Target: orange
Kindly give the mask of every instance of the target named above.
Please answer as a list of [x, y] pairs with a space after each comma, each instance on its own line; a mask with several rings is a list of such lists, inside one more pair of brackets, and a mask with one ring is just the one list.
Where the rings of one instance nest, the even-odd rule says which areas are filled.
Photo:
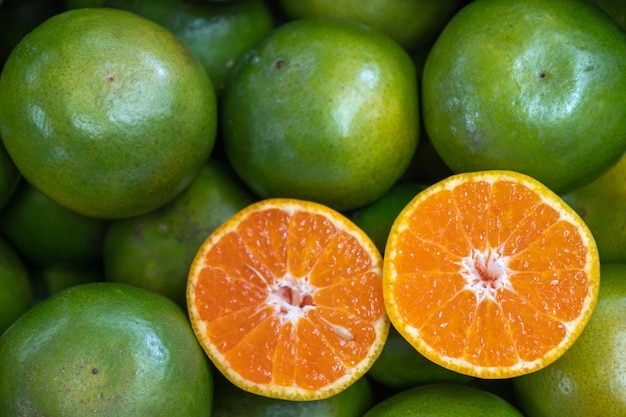
[[74, 286], [59, 292], [35, 306], [17, 320], [0, 338], [0, 415], [29, 417], [42, 416], [136, 416], [169, 417], [209, 416], [211, 412], [213, 387], [210, 364], [195, 338], [186, 315], [174, 302], [158, 294], [125, 284], [109, 283], [88, 283]]
[[53, 265], [82, 266], [98, 264], [101, 260], [104, 237], [108, 221], [101, 219], [81, 215], [57, 203], [43, 194], [24, 180], [18, 187], [4, 209], [0, 213], [0, 231], [21, 255], [25, 262], [32, 266], [41, 267]]
[[87, 266], [62, 265], [56, 264], [37, 269], [33, 271], [33, 280], [40, 285], [40, 296], [44, 299], [64, 289], [77, 285], [95, 282], [100, 282], [104, 280], [101, 267], [97, 266]]
[[128, 10], [150, 19], [172, 31], [188, 48], [206, 70], [218, 94], [220, 94], [233, 67], [249, 49], [269, 34], [274, 25], [269, 7], [264, 0], [242, 0], [230, 2], [196, 2], [185, 0], [161, 0], [157, 2], [150, 0], [104, 0], [104, 6]]
[[565, 201], [580, 215], [591, 231], [597, 244], [601, 262], [626, 262], [626, 153], [619, 162], [601, 176], [590, 183], [562, 196]]
[[482, 378], [507, 378], [535, 371], [559, 358], [577, 338], [590, 318], [596, 303], [599, 286], [599, 256], [593, 236], [580, 217], [561, 198], [535, 179], [513, 171], [483, 171], [453, 175], [431, 186], [415, 197], [398, 216], [392, 227], [385, 252], [383, 287], [387, 312], [395, 328], [421, 353], [434, 362], [458, 372]]
[[437, 1], [427, 0], [347, 0], [340, 1], [331, 0], [280, 0], [279, 3], [282, 9], [289, 17], [296, 19], [326, 16], [340, 16], [362, 21], [377, 30], [388, 35], [409, 51], [415, 51], [430, 45], [448, 21], [457, 10], [462, 2], [461, 0], [441, 0]]
[[605, 12], [624, 30], [626, 30], [626, 3], [620, 0], [590, 0], [597, 5]]
[[187, 296], [189, 316], [197, 338], [217, 368], [233, 383], [244, 390], [268, 397], [293, 400], [311, 400], [327, 398], [341, 392], [366, 373], [382, 349], [389, 329], [389, 322], [385, 313], [381, 282], [382, 262], [380, 254], [367, 235], [345, 217], [334, 210], [318, 203], [291, 199], [269, 199], [257, 202], [241, 210], [212, 233], [200, 248], [190, 269]]
[[626, 89], [626, 34], [604, 13], [587, 0], [476, 0], [469, 3], [451, 19], [433, 45], [426, 60], [421, 84], [423, 117], [426, 132], [436, 151], [453, 172], [499, 169], [518, 171], [534, 177], [559, 194], [566, 193], [595, 179], [617, 162], [626, 150], [626, 104], [623, 93]]
[[405, 51], [390, 38], [359, 22], [340, 18], [310, 18], [291, 21], [281, 25], [247, 53], [233, 70], [221, 100], [220, 123], [224, 148], [230, 162], [243, 181], [262, 198], [288, 197], [319, 202], [341, 211], [353, 209], [373, 202], [391, 188], [408, 167], [417, 146], [419, 137], [419, 119], [418, 90], [414, 63]]
[[391, 226], [396, 217], [405, 206], [418, 192], [423, 190], [426, 186], [422, 184], [405, 182], [396, 184], [380, 198], [368, 205], [355, 210], [349, 213], [348, 217], [370, 237], [381, 253], [383, 253]]
[[105, 8], [74, 9], [55, 15], [35, 28], [18, 43], [7, 60], [0, 77], [0, 133], [7, 151], [26, 180], [57, 203], [85, 216], [108, 218], [128, 217], [151, 211], [169, 202], [192, 181], [212, 151], [217, 129], [217, 105], [213, 86], [203, 68], [179, 39], [160, 25], [127, 11]]
[[14, 192], [19, 182], [21, 175], [0, 141], [0, 209], [2, 209]]
[[18, 254], [10, 244], [0, 237], [0, 335], [16, 320], [30, 308], [34, 300], [33, 290], [28, 270]]
[[512, 379], [518, 403], [527, 417], [551, 417], [556, 416], [579, 417], [602, 416], [626, 416], [626, 382], [623, 375], [626, 370], [626, 320], [626, 263], [602, 263], [602, 282], [596, 309], [588, 324], [578, 340], [561, 358], [549, 366], [535, 373]]
[[499, 396], [487, 391], [473, 387], [449, 383], [425, 385], [405, 390], [390, 397], [380, 402], [367, 412], [363, 417], [472, 417], [476, 416], [503, 417], [524, 417], [521, 413], [510, 403]]

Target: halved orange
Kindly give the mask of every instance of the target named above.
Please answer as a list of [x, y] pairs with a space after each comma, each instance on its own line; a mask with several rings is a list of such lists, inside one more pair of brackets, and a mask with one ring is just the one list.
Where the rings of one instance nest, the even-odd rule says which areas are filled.
[[190, 269], [187, 291], [188, 312], [195, 334], [210, 359], [229, 380], [244, 390], [268, 397], [295, 400], [309, 400], [327, 398], [347, 388], [369, 369], [382, 350], [389, 328], [382, 291], [382, 261], [380, 253], [365, 233], [340, 213], [319, 203], [281, 198], [259, 201], [241, 210], [212, 233], [200, 248]]
[[385, 251], [383, 289], [387, 312], [394, 327], [421, 353], [434, 362], [461, 373], [483, 378], [508, 378], [538, 370], [560, 357], [582, 332], [595, 307], [599, 286], [599, 259], [596, 245], [591, 233], [582, 220], [561, 198], [537, 180], [519, 173], [507, 171], [483, 171], [453, 175], [431, 186], [416, 196], [403, 210], [393, 224]]

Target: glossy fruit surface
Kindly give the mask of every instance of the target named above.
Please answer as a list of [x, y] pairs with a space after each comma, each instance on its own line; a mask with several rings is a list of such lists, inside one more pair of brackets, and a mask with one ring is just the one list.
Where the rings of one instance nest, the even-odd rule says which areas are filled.
[[127, 285], [112, 283], [95, 283], [76, 286], [60, 292], [32, 308], [0, 337], [0, 414], [8, 416], [154, 416], [210, 416], [212, 400], [212, 379], [208, 362], [194, 336], [186, 316], [178, 306], [163, 296]]
[[221, 112], [224, 149], [235, 170], [245, 183], [262, 198], [285, 197], [316, 201], [342, 211], [368, 204], [383, 195], [400, 177], [410, 162], [418, 142], [419, 130], [418, 94], [414, 64], [404, 50], [390, 38], [358, 22], [337, 18], [318, 18], [292, 21], [280, 26], [248, 53], [234, 70], [223, 96]]
[[0, 78], [0, 133], [9, 154], [26, 180], [56, 202], [83, 215], [110, 218], [126, 217], [150, 211], [171, 200], [189, 184], [212, 151], [216, 132], [216, 100], [212, 85], [202, 67], [178, 39], [163, 27], [129, 12], [104, 8], [73, 9], [53, 16], [24, 37], [9, 56]]
[[190, 319], [197, 338], [210, 358], [223, 375], [240, 388], [265, 397], [300, 401], [317, 400], [331, 397], [343, 391], [367, 372], [383, 347], [389, 327], [382, 296], [381, 277], [382, 260], [379, 252], [366, 234], [340, 213], [319, 203], [290, 199], [268, 199], [254, 203], [235, 214], [209, 236], [199, 249], [189, 272], [187, 302]]
[[455, 172], [500, 169], [518, 171], [534, 177], [559, 194], [568, 192], [596, 178], [617, 162], [626, 150], [626, 101], [622, 100], [626, 87], [626, 33], [613, 23], [607, 15], [585, 0], [523, 0], [512, 3], [505, 0], [478, 0], [470, 3], [452, 18], [431, 49], [425, 64], [422, 82], [422, 102], [425, 128], [432, 143], [447, 165]]
[[587, 326], [577, 341], [560, 359], [549, 366], [535, 373], [516, 378], [513, 382], [518, 401], [527, 417], [550, 417], [560, 415], [571, 417], [606, 416], [617, 416], [626, 415], [626, 382], [623, 377], [625, 371], [626, 355], [626, 324], [624, 318], [626, 314], [626, 263], [602, 263], [602, 282], [597, 307]]
[[594, 310], [600, 283], [599, 257], [593, 236], [581, 218], [559, 196], [531, 177], [513, 171], [484, 171], [453, 175], [420, 192], [401, 212], [392, 226], [384, 257], [383, 288], [387, 313], [395, 328], [421, 353], [432, 361], [455, 371], [482, 378], [507, 378], [535, 371], [558, 359], [574, 342], [584, 328]]

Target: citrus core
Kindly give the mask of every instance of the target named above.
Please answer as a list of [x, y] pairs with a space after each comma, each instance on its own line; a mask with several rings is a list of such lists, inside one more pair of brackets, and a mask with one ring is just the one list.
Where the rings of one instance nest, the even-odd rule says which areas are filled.
[[387, 243], [384, 260], [383, 288], [388, 315], [395, 328], [421, 353], [432, 361], [455, 371], [482, 378], [507, 378], [535, 371], [558, 359], [579, 336], [593, 312], [599, 287], [599, 257], [593, 236], [581, 218], [558, 195], [531, 177], [512, 171], [483, 171], [453, 175], [423, 190], [400, 213], [393, 225]]
[[235, 214], [209, 236], [199, 249], [189, 272], [187, 302], [190, 319], [197, 338], [215, 365], [233, 384], [247, 391], [268, 397], [292, 400], [317, 400], [331, 397], [346, 389], [367, 372], [382, 350], [389, 327], [382, 296], [381, 277], [382, 260], [380, 254], [367, 235], [340, 213], [319, 203], [290, 199], [269, 199], [254, 203]]

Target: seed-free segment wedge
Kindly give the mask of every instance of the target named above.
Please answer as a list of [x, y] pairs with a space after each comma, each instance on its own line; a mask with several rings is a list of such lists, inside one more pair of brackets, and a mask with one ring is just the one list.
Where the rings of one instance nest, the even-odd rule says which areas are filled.
[[385, 251], [383, 286], [387, 311], [394, 326], [422, 354], [438, 364], [462, 373], [483, 378], [507, 378], [538, 370], [560, 357], [581, 333], [595, 307], [599, 285], [599, 262], [596, 244], [584, 222], [561, 198], [533, 178], [512, 171], [483, 171], [454, 175], [433, 185], [416, 196], [399, 215], [392, 228]]
[[389, 322], [385, 312], [382, 290], [382, 257], [366, 234], [338, 212], [318, 203], [289, 199], [270, 199], [254, 203], [236, 214], [213, 233], [200, 248], [190, 270], [187, 293], [189, 315], [198, 340], [218, 369], [234, 384], [248, 391], [269, 397], [296, 400], [309, 400], [327, 398], [345, 389], [365, 373], [380, 353], [388, 334]]

